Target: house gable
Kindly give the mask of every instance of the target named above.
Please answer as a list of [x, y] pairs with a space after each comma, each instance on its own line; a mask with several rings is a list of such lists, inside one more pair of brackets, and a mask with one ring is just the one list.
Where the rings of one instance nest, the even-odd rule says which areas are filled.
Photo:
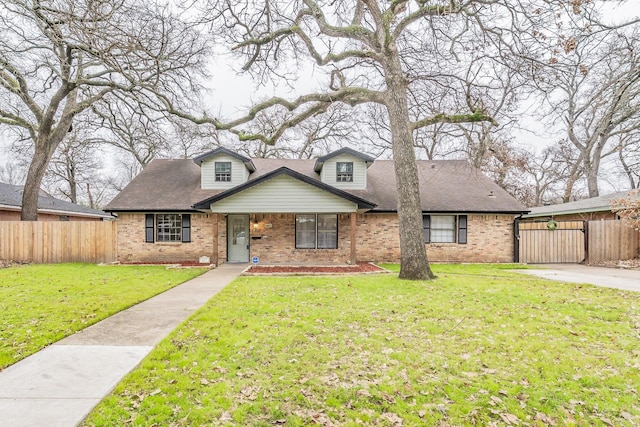
[[211, 189], [215, 190], [222, 189], [228, 189], [244, 183], [248, 180], [250, 172], [255, 171], [255, 167], [250, 159], [243, 156], [223, 147], [218, 148], [193, 159], [196, 164], [200, 165], [201, 171], [201, 188], [206, 190]]
[[286, 167], [282, 167], [261, 177], [202, 201], [193, 206], [198, 209], [209, 209], [213, 212], [254, 213], [286, 213], [323, 212], [340, 213], [364, 211], [374, 208], [374, 204], [291, 170]]
[[321, 181], [334, 187], [346, 190], [364, 190], [367, 186], [367, 168], [374, 162], [373, 158], [346, 147], [334, 152], [318, 158], [314, 166], [315, 171], [320, 173]]

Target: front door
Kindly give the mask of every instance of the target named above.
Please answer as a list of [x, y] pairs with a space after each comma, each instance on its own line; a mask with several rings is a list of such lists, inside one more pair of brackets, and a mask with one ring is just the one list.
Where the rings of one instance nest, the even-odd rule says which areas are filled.
[[227, 229], [228, 243], [228, 262], [233, 263], [242, 263], [249, 262], [249, 215], [228, 215]]

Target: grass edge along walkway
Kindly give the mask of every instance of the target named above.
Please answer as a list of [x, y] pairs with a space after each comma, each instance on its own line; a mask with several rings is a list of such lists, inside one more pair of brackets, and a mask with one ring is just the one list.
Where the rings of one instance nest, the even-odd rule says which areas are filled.
[[0, 269], [0, 324], [0, 370], [32, 354], [53, 343], [116, 313], [161, 293], [203, 273], [207, 269], [168, 269], [163, 266], [109, 266], [71, 263], [67, 264], [31, 264]]

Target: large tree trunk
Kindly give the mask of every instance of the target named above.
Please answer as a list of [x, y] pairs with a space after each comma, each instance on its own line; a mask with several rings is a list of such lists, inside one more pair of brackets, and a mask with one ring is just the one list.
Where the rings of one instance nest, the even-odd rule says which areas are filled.
[[45, 174], [52, 154], [52, 150], [50, 150], [47, 143], [36, 141], [35, 148], [32, 161], [29, 168], [24, 187], [22, 202], [21, 221], [37, 221], [38, 217], [38, 198], [42, 180]]
[[400, 278], [414, 280], [429, 280], [435, 278], [430, 268], [427, 257], [423, 233], [422, 214], [419, 192], [419, 185], [412, 133], [409, 124], [408, 95], [400, 63], [397, 59], [390, 67], [386, 74], [387, 90], [387, 108], [389, 116], [392, 139], [392, 149], [395, 167], [398, 197], [398, 209], [401, 261]]

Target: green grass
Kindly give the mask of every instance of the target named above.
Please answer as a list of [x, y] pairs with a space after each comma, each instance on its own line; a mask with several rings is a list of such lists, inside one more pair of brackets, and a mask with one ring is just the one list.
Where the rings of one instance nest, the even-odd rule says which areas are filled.
[[55, 265], [30, 265], [0, 269], [0, 369], [5, 367], [69, 335], [113, 314], [162, 292], [202, 273], [204, 269], [182, 269], [168, 270], [164, 267], [130, 266], [101, 266], [86, 264], [59, 264]]
[[640, 421], [640, 295], [632, 292], [547, 281], [510, 272], [508, 267], [465, 265], [433, 265], [439, 278], [432, 282], [401, 281], [392, 275], [340, 277], [241, 278], [233, 282], [158, 346], [86, 419], [87, 426], [136, 425], [232, 425], [236, 426], [371, 425], [395, 426], [457, 425], [638, 425]]

